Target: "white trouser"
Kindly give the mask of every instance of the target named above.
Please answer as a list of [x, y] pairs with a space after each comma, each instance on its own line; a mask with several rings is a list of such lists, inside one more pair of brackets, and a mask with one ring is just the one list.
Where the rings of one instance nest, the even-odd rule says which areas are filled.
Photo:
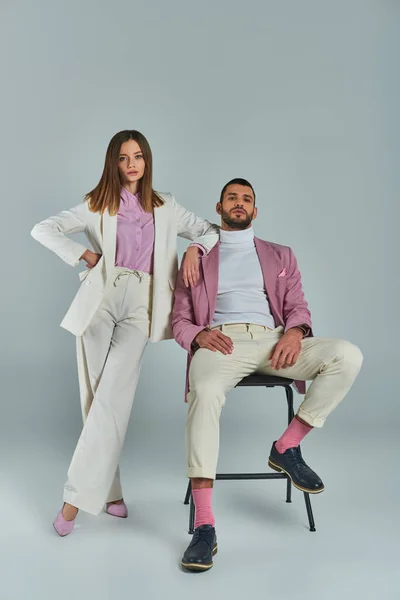
[[205, 349], [197, 350], [192, 360], [189, 373], [190, 391], [187, 398], [189, 404], [186, 431], [186, 445], [188, 465], [188, 478], [215, 478], [219, 447], [219, 422], [221, 410], [225, 403], [227, 392], [233, 389], [241, 379], [255, 372], [301, 380], [313, 380], [298, 411], [299, 417], [313, 427], [322, 427], [326, 418], [342, 400], [350, 389], [362, 365], [362, 353], [357, 347], [347, 341], [318, 338], [307, 338], [302, 341], [302, 348], [299, 358], [294, 366], [274, 371], [270, 365], [271, 352], [283, 334], [282, 326], [272, 330], [263, 326], [247, 324], [237, 324], [217, 327], [226, 335], [232, 339], [234, 346], [233, 354], [227, 355]]
[[85, 366], [78, 369], [81, 378], [85, 375], [92, 389], [93, 400], [90, 406], [82, 406], [84, 425], [68, 471], [68, 479], [64, 488], [64, 501], [94, 515], [99, 514], [105, 503], [123, 498], [119, 476], [119, 462], [141, 366], [143, 354], [149, 338], [152, 289], [152, 276], [137, 271], [116, 267], [102, 304], [89, 327], [77, 342], [80, 346], [77, 360], [85, 360]]

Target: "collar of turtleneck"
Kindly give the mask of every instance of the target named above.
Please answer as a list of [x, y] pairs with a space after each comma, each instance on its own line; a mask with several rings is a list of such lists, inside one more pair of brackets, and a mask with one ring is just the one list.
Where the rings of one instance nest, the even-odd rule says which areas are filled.
[[232, 231], [220, 230], [220, 242], [222, 246], [231, 246], [237, 248], [245, 248], [254, 247], [254, 231], [252, 226], [250, 228], [243, 230]]

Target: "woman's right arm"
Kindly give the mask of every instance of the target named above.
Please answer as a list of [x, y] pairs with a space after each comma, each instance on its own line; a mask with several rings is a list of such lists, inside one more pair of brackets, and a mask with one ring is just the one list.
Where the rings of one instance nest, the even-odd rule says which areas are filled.
[[88, 209], [85, 202], [73, 208], [62, 212], [57, 215], [49, 218], [35, 225], [31, 232], [32, 237], [56, 254], [68, 264], [76, 267], [88, 248], [66, 237], [70, 234], [81, 232], [85, 232], [87, 224], [87, 217]]

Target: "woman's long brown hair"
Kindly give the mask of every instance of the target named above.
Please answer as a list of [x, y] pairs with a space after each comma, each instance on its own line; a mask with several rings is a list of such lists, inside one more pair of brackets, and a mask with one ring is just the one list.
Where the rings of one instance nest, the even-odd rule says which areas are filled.
[[110, 215], [117, 215], [120, 203], [121, 183], [118, 167], [121, 146], [125, 141], [133, 140], [137, 142], [142, 152], [145, 163], [145, 168], [143, 176], [139, 181], [140, 202], [143, 208], [146, 212], [152, 212], [155, 207], [161, 206], [164, 202], [152, 188], [152, 154], [150, 146], [144, 135], [135, 130], [125, 130], [116, 134], [111, 140], [107, 149], [103, 172], [100, 180], [97, 186], [91, 191], [85, 195], [85, 199], [88, 203], [91, 211], [103, 213], [107, 208]]

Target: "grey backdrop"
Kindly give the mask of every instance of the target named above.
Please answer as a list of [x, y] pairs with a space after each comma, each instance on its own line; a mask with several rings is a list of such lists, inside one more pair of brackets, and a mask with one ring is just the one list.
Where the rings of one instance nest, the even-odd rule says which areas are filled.
[[[287, 0], [130, 2], [40, 0], [36, 2], [3, 0], [0, 7], [1, 121], [2, 284], [1, 289], [1, 480], [4, 487], [3, 531], [8, 544], [4, 568], [5, 599], [66, 598], [70, 596], [108, 598], [128, 593], [156, 599], [163, 589], [178, 597], [182, 594], [264, 592], [278, 599], [307, 592], [307, 598], [347, 598], [355, 585], [368, 597], [395, 598], [395, 532], [398, 522], [394, 494], [399, 410], [396, 390], [399, 326], [398, 230], [399, 150], [399, 2], [395, 0]], [[314, 501], [318, 533], [307, 533], [301, 496], [290, 506], [283, 503], [283, 486], [278, 483], [221, 483], [214, 494], [221, 549], [214, 570], [195, 582], [179, 572], [178, 559], [189, 539], [185, 532], [187, 513], [181, 502], [186, 483], [183, 438], [185, 415], [183, 396], [185, 353], [172, 341], [148, 347], [122, 461], [125, 494], [131, 513], [128, 522], [79, 515], [79, 526], [71, 537], [60, 541], [51, 530], [51, 521], [59, 505], [66, 470], [81, 427], [73, 337], [58, 326], [78, 286], [77, 272], [30, 239], [30, 230], [37, 221], [77, 204], [99, 179], [110, 136], [124, 128], [138, 128], [149, 138], [154, 154], [154, 185], [159, 191], [171, 191], [182, 205], [214, 221], [216, 200], [225, 181], [236, 176], [248, 177], [257, 191], [259, 215], [254, 227], [259, 237], [292, 246], [297, 256], [317, 335], [347, 338], [360, 346], [366, 361], [353, 390], [322, 431], [315, 431], [303, 445], [307, 460], [322, 474], [328, 490]], [[264, 470], [270, 445], [284, 427], [285, 412], [279, 392], [233, 391], [222, 420], [221, 470]], [[299, 584], [299, 577], [313, 582], [312, 589]], [[68, 564], [73, 574], [71, 584], [66, 574]], [[288, 563], [295, 576], [288, 580]], [[187, 243], [179, 241], [180, 254]]]

